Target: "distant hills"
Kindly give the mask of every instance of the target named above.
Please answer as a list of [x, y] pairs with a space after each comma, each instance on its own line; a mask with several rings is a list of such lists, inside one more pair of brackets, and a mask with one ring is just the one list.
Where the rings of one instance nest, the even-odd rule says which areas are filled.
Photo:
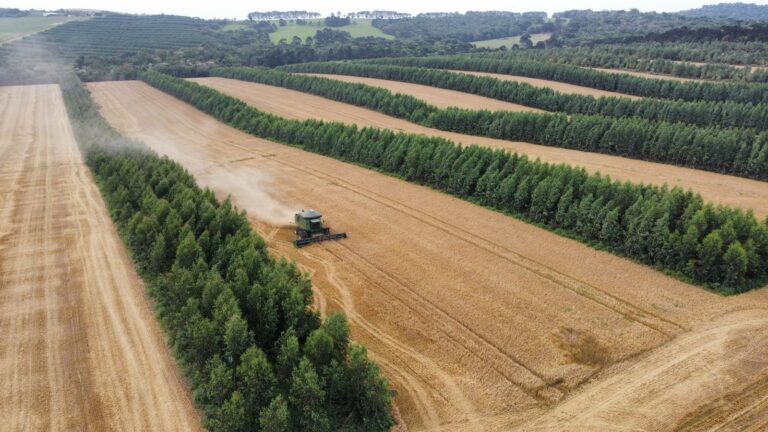
[[706, 5], [700, 8], [687, 10], [678, 13], [688, 17], [707, 18], [721, 18], [746, 21], [768, 21], [768, 5], [760, 5], [748, 3], [719, 3], [721, 4]]

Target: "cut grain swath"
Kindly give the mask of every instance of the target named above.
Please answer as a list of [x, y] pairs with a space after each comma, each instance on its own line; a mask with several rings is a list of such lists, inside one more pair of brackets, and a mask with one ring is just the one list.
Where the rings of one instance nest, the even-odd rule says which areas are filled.
[[20, 431], [47, 430], [150, 430], [191, 431], [204, 430], [187, 388], [175, 365], [133, 265], [75, 143], [58, 85], [0, 87], [0, 99], [7, 108], [0, 117], [0, 272], [0, 324], [4, 337], [0, 358], [0, 415], [5, 430]]
[[[261, 203], [231, 185], [248, 183], [256, 172], [273, 180], [275, 197], [286, 203], [298, 202], [319, 209], [352, 235], [342, 242], [327, 242], [308, 249], [296, 249], [292, 243], [294, 232], [289, 228], [277, 228], [255, 218], [253, 222], [260, 231], [274, 234], [268, 244], [272, 251], [295, 260], [313, 272], [318, 306], [326, 310], [342, 309], [349, 316], [355, 339], [367, 344], [398, 392], [396, 402], [409, 429], [501, 430], [534, 410], [562, 397], [562, 393], [578, 387], [597, 367], [574, 362], [558, 338], [565, 327], [573, 327], [574, 316], [583, 317], [576, 333], [592, 335], [613, 359], [625, 359], [658, 345], [691, 326], [744, 304], [738, 299], [724, 299], [627, 260], [612, 256], [467, 202], [363, 168], [245, 134], [222, 124], [185, 103], [139, 82], [91, 83], [90, 87], [106, 118], [120, 131], [144, 141], [154, 149], [181, 162], [203, 185], [211, 187], [221, 196], [231, 194], [235, 204], [257, 215]], [[611, 272], [595, 272], [594, 268], [611, 268]]]

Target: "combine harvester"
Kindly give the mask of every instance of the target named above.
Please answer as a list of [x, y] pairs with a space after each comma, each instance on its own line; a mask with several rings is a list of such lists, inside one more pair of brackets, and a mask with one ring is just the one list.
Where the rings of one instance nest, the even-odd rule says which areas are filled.
[[294, 241], [294, 245], [299, 248], [311, 244], [331, 240], [347, 238], [347, 233], [341, 233], [331, 234], [329, 228], [323, 226], [322, 215], [314, 210], [310, 209], [308, 210], [303, 210], [299, 213], [295, 213], [296, 233], [299, 238]]

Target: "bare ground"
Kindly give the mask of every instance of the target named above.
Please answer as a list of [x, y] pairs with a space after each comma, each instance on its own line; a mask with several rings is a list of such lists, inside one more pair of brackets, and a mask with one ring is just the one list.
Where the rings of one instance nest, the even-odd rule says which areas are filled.
[[11, 431], [202, 430], [200, 418], [167, 347], [141, 284], [75, 143], [58, 86], [0, 87], [0, 266], [0, 367], [0, 430]]
[[[648, 184], [678, 186], [684, 189], [691, 189], [701, 194], [708, 201], [753, 210], [758, 217], [763, 218], [768, 214], [768, 183], [759, 181], [698, 170], [595, 153], [453, 133], [425, 127], [370, 110], [308, 94], [278, 87], [222, 78], [202, 78], [195, 81], [236, 97], [263, 111], [294, 119], [317, 119], [355, 124], [361, 127], [367, 126], [442, 137], [461, 144], [476, 144], [493, 148], [502, 148], [553, 163], [563, 163], [584, 167], [590, 172], [599, 172], [617, 180]], [[463, 99], [457, 99], [456, 104], [461, 106]]]
[[[598, 376], [596, 383], [609, 382], [602, 396], [617, 404], [634, 396], [611, 385], [612, 378], [642, 387], [644, 376], [632, 366], [649, 362], [662, 370], [666, 358], [677, 355], [695, 370], [709, 370], [708, 382], [750, 387], [760, 375], [730, 375], [731, 368], [715, 364], [731, 357], [726, 354], [707, 356], [688, 355], [687, 349], [700, 350], [694, 339], [738, 340], [740, 343], [721, 342], [735, 353], [761, 352], [768, 324], [759, 312], [737, 312], [767, 306], [765, 292], [737, 298], [723, 298], [665, 276], [646, 267], [592, 249], [514, 219], [431, 190], [335, 160], [246, 135], [141, 82], [90, 83], [90, 87], [109, 122], [121, 132], [138, 139], [187, 166], [202, 185], [212, 187], [220, 197], [231, 193], [234, 203], [247, 210], [273, 253], [294, 259], [312, 275], [316, 288], [316, 306], [323, 312], [341, 309], [350, 317], [354, 339], [367, 345], [397, 391], [396, 402], [404, 430], [506, 431], [525, 422], [559, 422], [558, 407], [580, 397], [583, 383]], [[348, 231], [350, 239], [294, 249], [290, 227], [262, 221], [265, 206], [271, 218], [275, 206], [293, 209], [312, 207], [323, 211], [333, 229]], [[681, 418], [708, 403], [717, 403], [717, 391], [689, 397], [690, 404], [658, 406], [657, 417]], [[727, 336], [710, 334], [707, 322], [735, 322]], [[657, 374], [662, 379], [686, 380], [686, 374]], [[759, 388], [751, 401], [766, 396]], [[737, 412], [724, 406], [723, 416]]]

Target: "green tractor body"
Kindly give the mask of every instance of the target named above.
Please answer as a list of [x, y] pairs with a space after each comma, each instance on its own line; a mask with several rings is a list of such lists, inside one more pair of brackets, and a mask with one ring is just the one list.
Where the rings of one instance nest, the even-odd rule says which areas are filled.
[[296, 233], [299, 238], [294, 241], [295, 247], [302, 247], [312, 243], [316, 243], [329, 240], [343, 239], [347, 237], [347, 233], [341, 233], [331, 234], [330, 229], [323, 225], [322, 216], [319, 212], [311, 209], [307, 210], [303, 210], [295, 215]]

